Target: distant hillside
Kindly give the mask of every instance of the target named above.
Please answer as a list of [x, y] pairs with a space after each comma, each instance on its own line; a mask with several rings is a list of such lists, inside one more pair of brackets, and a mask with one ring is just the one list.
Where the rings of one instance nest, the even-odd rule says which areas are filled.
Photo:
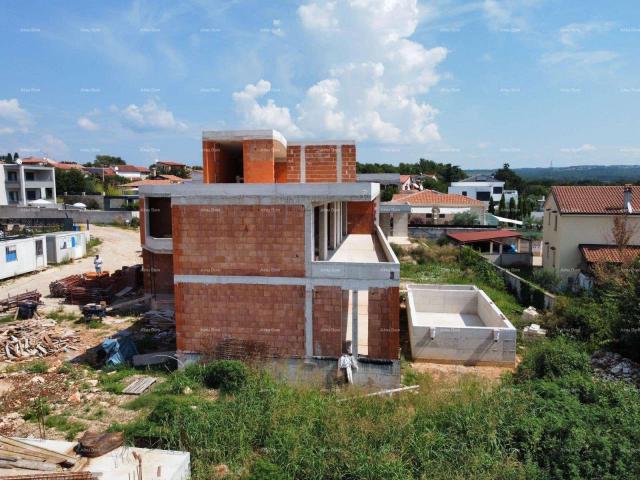
[[[567, 181], [575, 182], [591, 180], [605, 182], [625, 182], [632, 183], [640, 181], [640, 165], [586, 165], [584, 166], [556, 167], [552, 168], [513, 168], [515, 172], [526, 180], [542, 180]], [[491, 173], [495, 170], [465, 170], [470, 175], [477, 173]]]

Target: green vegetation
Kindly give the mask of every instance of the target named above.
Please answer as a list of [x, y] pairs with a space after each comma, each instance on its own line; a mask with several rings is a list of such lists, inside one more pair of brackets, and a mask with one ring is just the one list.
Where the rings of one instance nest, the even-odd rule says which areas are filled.
[[39, 374], [47, 372], [49, 367], [45, 361], [41, 360], [36, 360], [31, 362], [24, 367], [25, 371], [29, 373]]
[[122, 393], [122, 392], [127, 385], [122, 381], [129, 377], [139, 374], [140, 372], [131, 367], [123, 366], [115, 368], [105, 369], [99, 374], [99, 386], [105, 391], [118, 394]]
[[[640, 476], [640, 396], [638, 391], [622, 383], [595, 380], [590, 374], [587, 356], [577, 344], [561, 338], [546, 341], [530, 349], [518, 371], [494, 388], [474, 377], [464, 377], [451, 383], [435, 383], [428, 375], [412, 372], [413, 379], [421, 386], [420, 394], [386, 398], [347, 398], [345, 394], [285, 384], [258, 370], [248, 370], [246, 381], [234, 395], [211, 400], [203, 381], [194, 395], [173, 395], [167, 391], [150, 393], [136, 400], [144, 411], [143, 418], [127, 425], [113, 426], [125, 432], [128, 441], [191, 452], [194, 479], [212, 478], [213, 468], [221, 463], [230, 466], [231, 478], [378, 479], [440, 479], [601, 478], [632, 479]], [[140, 402], [145, 397], [155, 398], [153, 402]]]
[[81, 313], [67, 311], [61, 306], [56, 310], [48, 313], [47, 317], [54, 320], [58, 322], [66, 322], [64, 321], [74, 322], [78, 321], [81, 317]]
[[92, 237], [87, 243], [86, 247], [87, 249], [87, 256], [92, 256], [96, 254], [97, 252], [97, 247], [101, 245], [103, 242], [100, 238], [96, 237]]

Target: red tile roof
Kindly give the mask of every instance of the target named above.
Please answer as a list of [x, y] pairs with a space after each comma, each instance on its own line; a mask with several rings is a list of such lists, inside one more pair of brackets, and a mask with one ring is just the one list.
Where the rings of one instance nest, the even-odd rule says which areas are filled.
[[187, 165], [176, 162], [170, 161], [158, 161], [155, 163], [162, 165], [177, 167], [187, 167], [185, 166]]
[[[551, 192], [561, 214], [619, 214], [627, 212], [623, 210], [624, 196], [624, 186], [553, 186]], [[640, 186], [632, 186], [632, 204], [633, 214], [640, 214]]]
[[172, 180], [161, 178], [163, 179], [145, 179], [123, 184], [122, 187], [137, 187], [145, 185], [166, 185], [171, 184], [182, 183], [183, 178], [178, 181]]
[[411, 179], [411, 175], [400, 175], [400, 182], [403, 183], [403, 184]]
[[118, 172], [133, 173], [138, 173], [136, 172], [144, 173], [148, 173], [149, 169], [145, 167], [141, 167], [133, 165], [118, 165], [117, 168]]
[[522, 234], [512, 230], [501, 229], [499, 230], [491, 230], [479, 231], [461, 232], [447, 233], [447, 236], [455, 240], [460, 243], [470, 243], [482, 241], [497, 240], [507, 238], [517, 238], [522, 236]]
[[483, 202], [462, 195], [441, 193], [433, 190], [425, 190], [417, 192], [401, 193], [394, 195], [391, 201], [394, 203], [401, 203], [413, 205], [426, 205], [469, 206], [484, 206]]
[[185, 179], [182, 178], [175, 175], [167, 174], [160, 174], [155, 178], [159, 178], [169, 180], [178, 183], [182, 183]]
[[581, 244], [579, 248], [586, 262], [591, 263], [615, 263], [619, 264], [624, 263], [632, 263], [640, 254], [640, 246], [636, 245], [631, 245], [621, 248], [615, 245], [603, 245]]

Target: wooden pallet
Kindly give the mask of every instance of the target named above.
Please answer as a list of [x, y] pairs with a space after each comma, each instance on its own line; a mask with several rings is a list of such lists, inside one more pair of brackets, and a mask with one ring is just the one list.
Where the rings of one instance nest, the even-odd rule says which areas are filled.
[[134, 381], [126, 387], [123, 391], [124, 394], [135, 395], [139, 395], [143, 393], [147, 390], [157, 381], [157, 377], [144, 377]]

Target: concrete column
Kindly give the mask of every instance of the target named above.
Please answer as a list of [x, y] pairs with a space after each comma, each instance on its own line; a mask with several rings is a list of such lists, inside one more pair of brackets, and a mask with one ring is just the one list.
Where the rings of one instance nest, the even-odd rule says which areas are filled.
[[324, 204], [320, 207], [319, 230], [319, 257], [321, 261], [327, 260], [328, 254], [328, 204]]
[[336, 173], [337, 183], [342, 183], [342, 144], [341, 146], [340, 144], [336, 146]]
[[343, 240], [348, 234], [347, 218], [348, 212], [348, 206], [347, 202], [343, 202], [342, 220], [343, 230]]
[[300, 183], [306, 183], [306, 166], [305, 149], [305, 145], [301, 145], [300, 148]]
[[490, 241], [489, 249], [490, 247], [489, 253], [493, 255], [494, 245], [493, 241]]
[[358, 354], [358, 290], [353, 290], [352, 293], [352, 353], [353, 357], [357, 360]]
[[26, 183], [24, 169], [24, 165], [19, 165], [20, 188], [22, 200], [21, 204], [27, 206], [26, 189]]
[[393, 228], [391, 232], [391, 236], [396, 237], [408, 237], [408, 223], [409, 213], [393, 213]]
[[312, 262], [314, 258], [314, 208], [312, 204], [307, 204], [305, 207], [305, 276], [310, 277], [311, 273]]
[[332, 205], [333, 206], [332, 210], [334, 214], [333, 216], [334, 226], [333, 233], [334, 231], [334, 248], [337, 249], [341, 242], [339, 231], [341, 222], [339, 207], [340, 203], [335, 201]]
[[313, 290], [311, 286], [307, 286], [305, 290], [305, 327], [304, 331], [305, 335], [305, 358], [310, 359], [313, 355]]
[[501, 243], [499, 243], [499, 254], [502, 255], [503, 251], [503, 244]]

